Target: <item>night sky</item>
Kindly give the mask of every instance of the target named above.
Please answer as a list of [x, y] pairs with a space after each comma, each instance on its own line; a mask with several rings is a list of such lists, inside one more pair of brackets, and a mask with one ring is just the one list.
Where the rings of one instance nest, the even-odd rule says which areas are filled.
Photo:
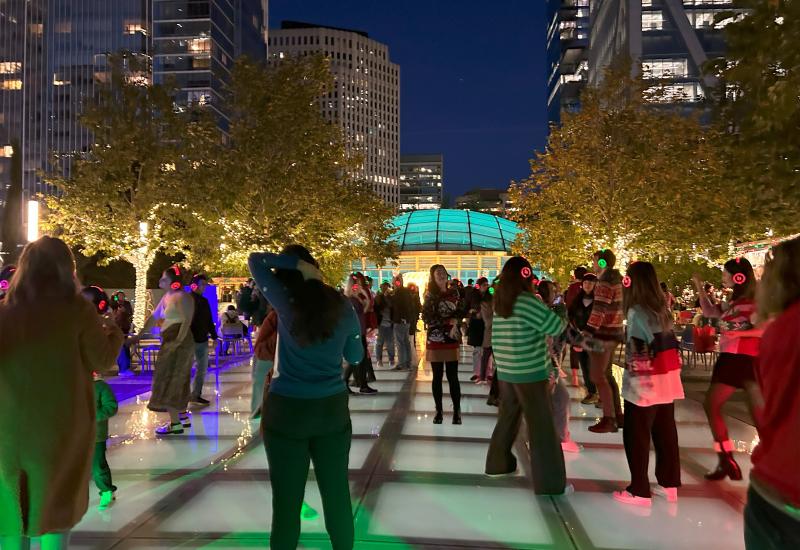
[[535, 0], [270, 0], [270, 28], [279, 28], [281, 20], [293, 20], [365, 31], [370, 37], [388, 45], [392, 61], [401, 65], [401, 154], [444, 153], [445, 194], [453, 198], [474, 187], [506, 188], [510, 180], [524, 178], [529, 172], [528, 161], [534, 150], [543, 148], [546, 132], [545, 33], [544, 1]]

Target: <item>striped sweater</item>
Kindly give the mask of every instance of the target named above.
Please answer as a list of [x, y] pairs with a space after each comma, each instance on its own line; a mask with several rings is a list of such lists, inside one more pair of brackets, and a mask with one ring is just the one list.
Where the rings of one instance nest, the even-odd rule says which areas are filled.
[[624, 338], [623, 291], [622, 278], [618, 270], [606, 270], [601, 276], [594, 290], [594, 300], [591, 314], [587, 323], [586, 330], [598, 340], [623, 342]]
[[547, 336], [558, 336], [564, 329], [566, 323], [531, 293], [523, 292], [517, 299], [511, 316], [506, 318], [496, 315], [493, 321], [492, 344], [499, 380], [512, 383], [529, 383], [547, 380], [551, 366]]

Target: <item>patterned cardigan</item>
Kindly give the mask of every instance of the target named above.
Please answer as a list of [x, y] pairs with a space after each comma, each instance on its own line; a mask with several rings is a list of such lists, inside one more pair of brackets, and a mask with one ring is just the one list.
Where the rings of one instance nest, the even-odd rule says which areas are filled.
[[594, 290], [594, 300], [590, 317], [586, 329], [598, 340], [624, 342], [624, 331], [623, 322], [624, 318], [623, 307], [623, 295], [622, 278], [618, 270], [610, 269], [604, 272]]

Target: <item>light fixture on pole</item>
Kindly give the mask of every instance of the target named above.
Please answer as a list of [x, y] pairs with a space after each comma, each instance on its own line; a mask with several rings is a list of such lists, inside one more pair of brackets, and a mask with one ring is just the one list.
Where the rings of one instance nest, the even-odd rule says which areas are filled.
[[30, 242], [37, 240], [39, 237], [39, 203], [35, 200], [29, 200], [27, 207], [28, 218], [27, 221], [27, 240]]

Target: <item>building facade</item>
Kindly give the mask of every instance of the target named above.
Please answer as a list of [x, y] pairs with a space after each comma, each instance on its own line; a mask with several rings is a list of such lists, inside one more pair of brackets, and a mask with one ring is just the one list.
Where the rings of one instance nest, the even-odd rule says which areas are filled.
[[421, 209], [434, 209], [441, 208], [443, 200], [444, 181], [443, 160], [443, 154], [430, 154], [426, 155], [400, 155], [400, 174], [399, 178], [400, 198], [400, 211], [407, 211]]
[[149, 82], [163, 82], [173, 76], [180, 89], [178, 102], [205, 97], [212, 103], [229, 73], [230, 64], [235, 56], [245, 53], [259, 59], [266, 59], [266, 18], [267, 0], [211, 0], [207, 1], [163, 0], [4, 0], [0, 2], [0, 195], [10, 183], [10, 156], [14, 142], [21, 151], [24, 198], [48, 191], [39, 174], [57, 169], [68, 175], [72, 158], [90, 150], [91, 135], [79, 120], [83, 108], [96, 94], [95, 86], [107, 74], [109, 55], [121, 52], [140, 58], [146, 66], [153, 62], [154, 73], [146, 72], [139, 76]]
[[588, 50], [591, 30], [590, 7], [591, 0], [548, 0], [547, 9], [547, 22], [548, 98], [547, 102], [548, 118], [551, 123], [559, 123], [561, 110], [574, 110], [579, 108], [581, 91], [588, 81]]
[[320, 109], [327, 121], [340, 125], [347, 139], [348, 153], [363, 155], [364, 163], [358, 176], [366, 179], [385, 202], [396, 207], [400, 206], [400, 156], [399, 151], [400, 107], [400, 67], [391, 61], [387, 46], [370, 38], [365, 32], [288, 21], [282, 23], [281, 28], [271, 30], [269, 38], [270, 62], [279, 63], [281, 58], [321, 54], [329, 59], [335, 88], [319, 100]]
[[593, 2], [591, 6], [591, 34], [589, 54], [588, 79], [591, 85], [601, 82], [605, 68], [620, 56], [629, 56], [634, 62], [641, 61], [644, 76], [666, 82], [666, 101], [696, 103], [701, 102], [715, 85], [713, 77], [703, 74], [703, 65], [711, 59], [722, 57], [725, 53], [724, 23], [714, 24], [714, 17], [720, 13], [736, 10], [735, 2], [726, 0], [608, 0], [604, 2]]
[[227, 129], [229, 119], [224, 104], [225, 89], [230, 81], [234, 60], [241, 55], [246, 55], [255, 60], [266, 59], [267, 0], [219, 0], [195, 1], [153, 0], [153, 76], [156, 83], [173, 82], [178, 89], [176, 101], [179, 105], [197, 104], [207, 106], [215, 111], [223, 129]]
[[510, 210], [511, 206], [507, 190], [491, 188], [484, 188], [480, 189], [473, 189], [455, 199], [456, 208], [489, 214], [503, 216]]

